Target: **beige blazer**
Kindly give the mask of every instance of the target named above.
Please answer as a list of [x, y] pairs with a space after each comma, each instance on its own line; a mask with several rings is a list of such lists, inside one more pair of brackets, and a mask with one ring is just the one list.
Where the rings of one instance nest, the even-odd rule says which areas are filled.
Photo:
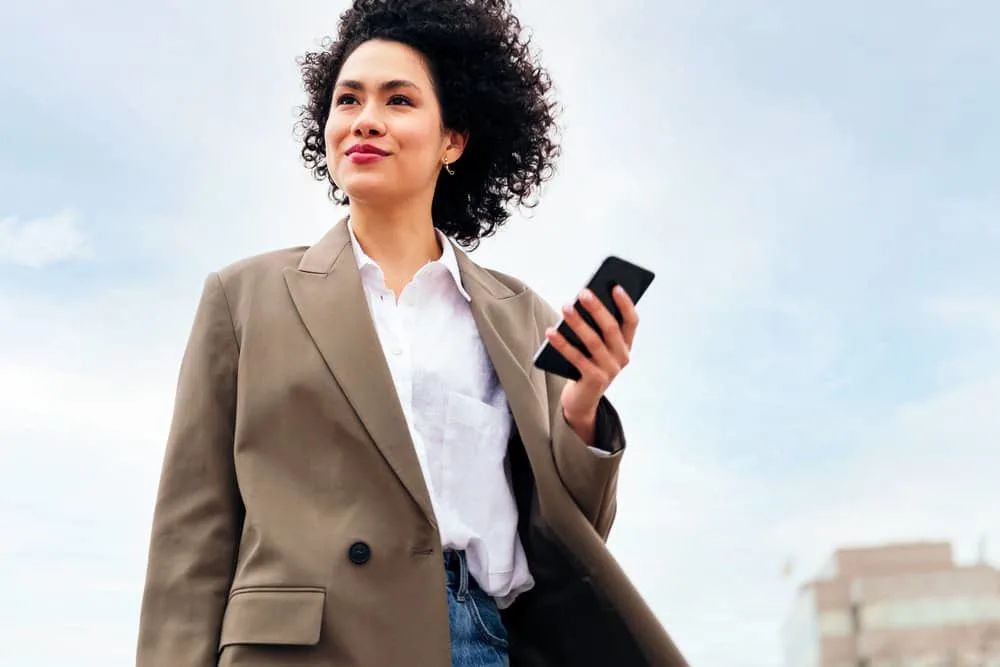
[[[207, 278], [183, 360], [155, 509], [138, 638], [138, 667], [450, 667], [448, 615], [441, 547], [431, 503], [364, 296], [346, 225], [342, 220], [315, 247], [284, 250], [245, 260]], [[471, 296], [475, 320], [508, 398], [516, 426], [508, 449], [520, 519], [519, 530], [537, 585], [502, 613], [510, 634], [512, 667], [679, 667], [687, 664], [605, 546], [616, 510], [616, 481], [621, 455], [595, 456], [565, 423], [558, 405], [562, 381], [532, 367], [532, 356], [557, 315], [517, 279], [479, 267], [456, 248], [463, 283]], [[609, 403], [603, 401], [598, 426], [615, 450], [625, 445], [619, 422]]]

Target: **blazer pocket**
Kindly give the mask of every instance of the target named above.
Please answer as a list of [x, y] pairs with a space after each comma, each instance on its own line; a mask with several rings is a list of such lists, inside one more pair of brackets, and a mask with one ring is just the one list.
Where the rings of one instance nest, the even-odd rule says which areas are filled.
[[325, 590], [321, 588], [277, 587], [256, 587], [239, 589], [231, 593], [224, 616], [219, 645], [220, 651], [227, 646], [240, 644], [249, 645], [313, 646], [319, 643], [325, 604]]

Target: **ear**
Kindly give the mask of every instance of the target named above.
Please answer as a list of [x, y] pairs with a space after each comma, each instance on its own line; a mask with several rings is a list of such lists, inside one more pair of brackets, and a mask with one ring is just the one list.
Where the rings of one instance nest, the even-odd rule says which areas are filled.
[[446, 145], [445, 150], [445, 156], [451, 164], [458, 161], [462, 155], [468, 143], [469, 137], [468, 132], [459, 132], [452, 130], [445, 130]]

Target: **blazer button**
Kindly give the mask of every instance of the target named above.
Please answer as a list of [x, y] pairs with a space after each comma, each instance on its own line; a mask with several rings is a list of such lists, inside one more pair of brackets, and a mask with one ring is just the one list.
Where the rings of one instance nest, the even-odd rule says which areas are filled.
[[349, 560], [356, 565], [365, 565], [371, 558], [371, 549], [368, 544], [361, 542], [356, 542], [349, 548], [348, 553]]

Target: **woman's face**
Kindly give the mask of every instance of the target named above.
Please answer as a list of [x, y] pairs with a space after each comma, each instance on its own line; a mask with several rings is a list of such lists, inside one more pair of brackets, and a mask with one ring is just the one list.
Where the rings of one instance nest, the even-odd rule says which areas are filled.
[[455, 163], [465, 145], [460, 136], [443, 128], [440, 108], [425, 60], [419, 52], [404, 44], [382, 40], [373, 40], [360, 45], [345, 61], [334, 89], [331, 110], [325, 129], [327, 162], [332, 179], [355, 202], [374, 202], [385, 203], [423, 197], [430, 201], [444, 159]]

